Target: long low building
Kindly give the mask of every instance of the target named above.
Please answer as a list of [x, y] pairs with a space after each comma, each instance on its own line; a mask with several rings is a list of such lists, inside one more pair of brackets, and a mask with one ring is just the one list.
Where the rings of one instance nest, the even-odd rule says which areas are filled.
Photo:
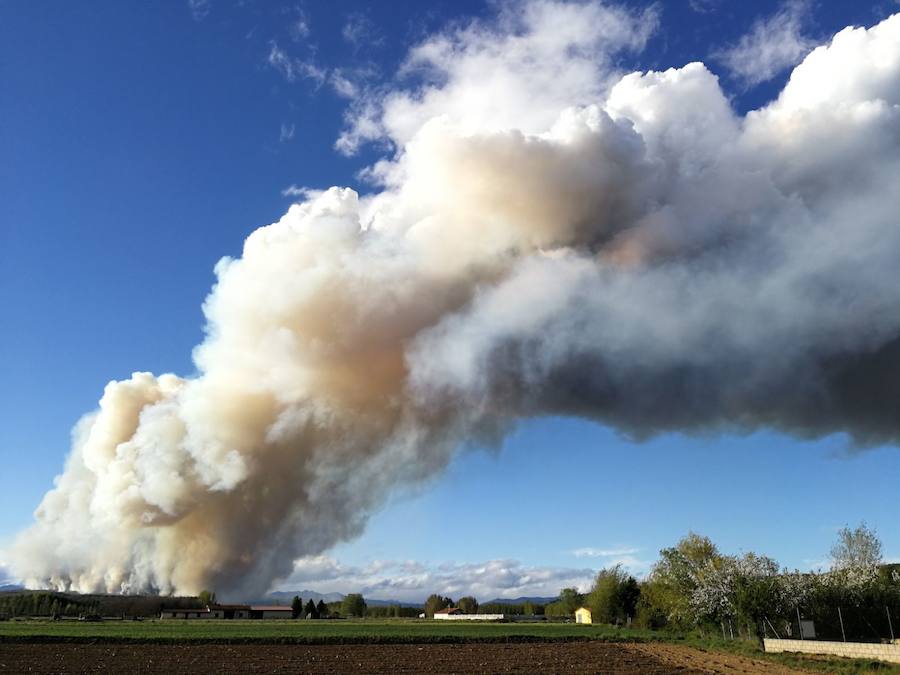
[[503, 614], [466, 614], [457, 608], [447, 608], [447, 609], [435, 612], [434, 619], [439, 620], [464, 620], [487, 621], [503, 621], [507, 616]]
[[292, 608], [288, 606], [264, 605], [227, 605], [213, 604], [203, 608], [162, 608], [160, 618], [165, 619], [292, 619]]

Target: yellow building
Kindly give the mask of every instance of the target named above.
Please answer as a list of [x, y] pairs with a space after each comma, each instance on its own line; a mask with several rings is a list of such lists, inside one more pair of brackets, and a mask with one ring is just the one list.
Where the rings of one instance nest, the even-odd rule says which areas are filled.
[[591, 610], [585, 607], [581, 607], [575, 611], [575, 619], [576, 623], [581, 624], [592, 624], [592, 617]]

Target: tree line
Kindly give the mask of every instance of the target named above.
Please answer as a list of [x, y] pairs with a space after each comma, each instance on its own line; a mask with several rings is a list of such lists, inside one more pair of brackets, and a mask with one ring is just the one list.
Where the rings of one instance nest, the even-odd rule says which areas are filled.
[[831, 551], [831, 567], [822, 572], [803, 572], [784, 569], [772, 558], [751, 552], [736, 556], [722, 554], [710, 539], [693, 533], [686, 536], [673, 547], [664, 549], [649, 576], [641, 584], [634, 615], [637, 625], [651, 628], [696, 629], [726, 635], [800, 637], [800, 620], [813, 620], [818, 638], [842, 640], [875, 641], [890, 636], [893, 621], [900, 615], [900, 565], [883, 565], [881, 543], [874, 531], [861, 524], [856, 529], [842, 528]]
[[197, 597], [178, 597], [119, 595], [96, 595], [41, 591], [13, 591], [0, 594], [0, 618], [40, 616], [49, 617], [75, 617], [89, 615], [141, 617], [158, 616], [163, 606], [182, 609], [191, 609], [203, 607]]
[[618, 565], [600, 570], [586, 594], [575, 588], [563, 588], [557, 600], [546, 605], [493, 603], [481, 605], [470, 595], [457, 600], [434, 593], [425, 602], [425, 614], [432, 618], [436, 612], [455, 606], [464, 613], [542, 614], [549, 619], [571, 619], [579, 606], [591, 609], [593, 622], [647, 628], [751, 638], [800, 636], [800, 620], [813, 622], [817, 636], [822, 639], [868, 641], [900, 636], [900, 564], [883, 564], [882, 545], [875, 532], [862, 523], [855, 528], [841, 528], [830, 552], [831, 566], [826, 571], [804, 572], [782, 568], [774, 559], [752, 552], [736, 555], [724, 555], [709, 538], [691, 532], [672, 547], [662, 549], [657, 562], [647, 577], [639, 581]]

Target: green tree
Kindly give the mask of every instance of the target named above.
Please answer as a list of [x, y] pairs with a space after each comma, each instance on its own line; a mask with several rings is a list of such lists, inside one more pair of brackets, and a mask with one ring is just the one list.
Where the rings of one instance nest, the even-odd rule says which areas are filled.
[[318, 611], [316, 605], [311, 598], [307, 603], [305, 609], [306, 619], [318, 619], [319, 617]]
[[584, 604], [584, 596], [575, 588], [569, 587], [564, 589], [560, 592], [559, 601], [563, 607], [565, 614], [574, 614], [575, 611]]
[[709, 538], [690, 532], [673, 547], [660, 550], [660, 559], [651, 573], [649, 580], [653, 587], [653, 592], [647, 597], [660, 604], [651, 608], [645, 605], [642, 607], [644, 615], [664, 616], [666, 624], [676, 628], [685, 629], [692, 627], [704, 619], [692, 604], [695, 590], [702, 584], [705, 577], [716, 572], [723, 559], [717, 548]]
[[424, 612], [427, 617], [433, 618], [434, 614], [439, 611], [448, 607], [452, 606], [453, 602], [451, 598], [442, 596], [439, 594], [431, 594], [426, 600], [424, 607]]
[[323, 599], [320, 599], [316, 607], [319, 618], [327, 618], [330, 614], [327, 606]]
[[598, 573], [593, 586], [586, 599], [586, 604], [591, 609], [594, 621], [601, 623], [624, 623], [628, 617], [634, 617], [640, 591], [637, 581], [623, 571], [619, 564], [614, 567], [602, 570]]
[[365, 616], [366, 610], [366, 604], [362, 595], [357, 593], [351, 593], [344, 598], [341, 604], [341, 614], [345, 616], [350, 616], [361, 617]]
[[292, 616], [293, 620], [301, 617], [303, 612], [303, 605], [302, 598], [295, 595], [292, 600], [291, 604]]
[[838, 532], [838, 539], [830, 551], [834, 569], [841, 569], [849, 567], [855, 567], [876, 568], [882, 562], [882, 544], [875, 531], [868, 528], [864, 522], [852, 530], [846, 526]]
[[197, 596], [202, 606], [205, 607], [216, 603], [216, 596], [215, 592], [204, 589]]
[[478, 612], [479, 604], [476, 598], [472, 596], [464, 596], [458, 600], [457, 607], [465, 614], [477, 614]]

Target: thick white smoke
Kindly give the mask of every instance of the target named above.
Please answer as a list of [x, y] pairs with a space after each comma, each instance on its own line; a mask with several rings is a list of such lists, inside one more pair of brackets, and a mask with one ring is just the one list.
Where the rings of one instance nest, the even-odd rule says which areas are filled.
[[290, 572], [294, 557], [317, 554], [358, 533], [392, 487], [436, 474], [461, 442], [497, 440], [518, 417], [552, 414], [587, 416], [638, 437], [668, 430], [778, 429], [807, 437], [846, 431], [858, 444], [896, 443], [900, 429], [900, 189], [900, 14], [867, 30], [847, 28], [799, 65], [777, 101], [739, 118], [705, 65], [612, 77], [615, 51], [640, 48], [657, 20], [600, 4], [522, 3], [492, 24], [476, 24], [431, 38], [413, 50], [406, 68], [424, 73], [428, 83], [412, 90], [371, 92], [354, 105], [338, 147], [348, 151], [369, 139], [388, 143], [395, 152], [368, 172], [383, 190], [363, 199], [349, 189], [332, 188], [293, 206], [280, 221], [249, 235], [241, 258], [218, 263], [218, 282], [204, 306], [209, 336], [196, 350], [197, 379], [142, 373], [107, 386], [98, 411], [80, 421], [64, 472], [12, 549], [13, 571], [30, 585], [93, 591], [257, 591]]

